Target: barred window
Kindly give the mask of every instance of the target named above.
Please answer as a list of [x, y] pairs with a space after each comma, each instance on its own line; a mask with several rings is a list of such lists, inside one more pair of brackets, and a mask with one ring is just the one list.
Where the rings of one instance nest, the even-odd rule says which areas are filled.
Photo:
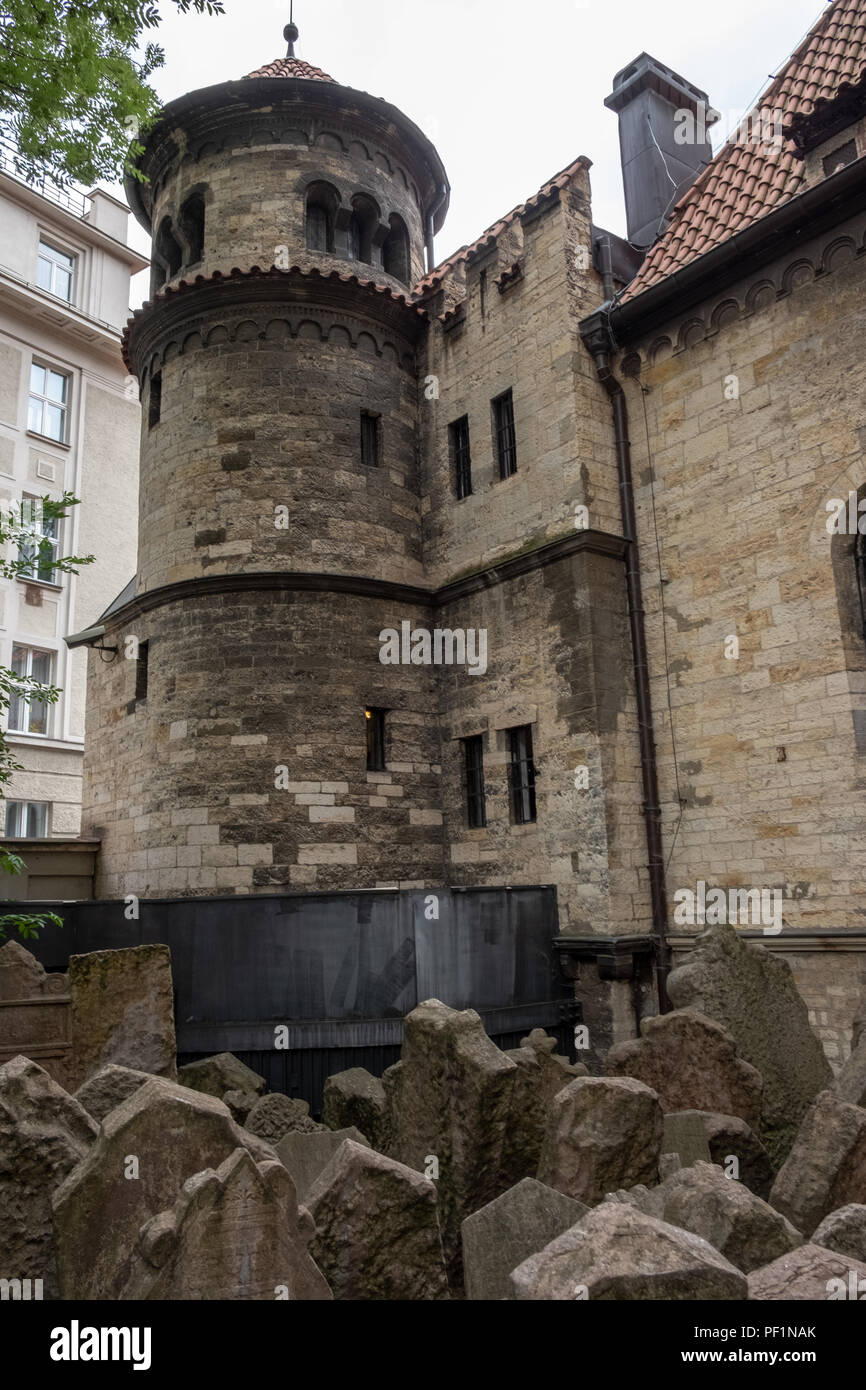
[[472, 494], [470, 441], [468, 416], [464, 416], [449, 425], [449, 445], [456, 495], [459, 501]]
[[500, 478], [505, 479], [517, 472], [517, 454], [512, 391], [510, 389], [493, 400], [494, 429]]
[[513, 821], [518, 825], [536, 821], [535, 769], [533, 757], [531, 726], [527, 725], [508, 730], [510, 761], [510, 784]]
[[484, 784], [483, 755], [483, 735], [476, 735], [463, 740], [465, 760], [467, 815], [469, 828], [482, 828], [486, 826], [486, 804]]

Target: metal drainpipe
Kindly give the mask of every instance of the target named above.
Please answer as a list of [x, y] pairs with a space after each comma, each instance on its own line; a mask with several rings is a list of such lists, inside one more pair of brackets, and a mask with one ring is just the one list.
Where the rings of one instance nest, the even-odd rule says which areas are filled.
[[603, 281], [603, 291], [606, 303], [614, 298], [614, 288], [612, 272], [612, 260], [611, 245], [609, 236], [605, 235], [598, 239], [599, 257], [598, 269]]
[[427, 216], [426, 225], [425, 245], [427, 260], [426, 274], [429, 274], [435, 267], [434, 253], [434, 240], [435, 232], [434, 227], [435, 217], [444, 202], [447, 195], [447, 186], [442, 184], [436, 201], [430, 208]]
[[658, 779], [640, 571], [628, 425], [628, 408], [622, 385], [613, 373], [606, 351], [593, 351], [598, 377], [610, 397], [613, 417], [623, 533], [628, 545], [626, 556], [626, 578], [637, 704], [639, 738], [655, 952], [655, 969], [660, 1012], [665, 1013], [670, 1010], [666, 984], [670, 968], [670, 952], [667, 942], [668, 921]]

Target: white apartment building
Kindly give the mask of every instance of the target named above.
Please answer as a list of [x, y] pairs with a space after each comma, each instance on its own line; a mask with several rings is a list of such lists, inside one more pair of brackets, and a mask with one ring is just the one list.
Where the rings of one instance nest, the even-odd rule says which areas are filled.
[[87, 649], [69, 651], [62, 640], [106, 608], [136, 569], [139, 420], [138, 389], [121, 361], [120, 338], [129, 311], [130, 277], [149, 263], [126, 244], [128, 208], [99, 189], [86, 196], [46, 184], [38, 191], [14, 176], [10, 150], [0, 145], [0, 508], [5, 512], [47, 496], [55, 500], [68, 490], [81, 500], [62, 523], [39, 523], [60, 554], [95, 555], [95, 561], [72, 577], [35, 563], [28, 578], [0, 579], [0, 664], [63, 688], [57, 705], [11, 700], [6, 738], [23, 770], [15, 774], [0, 812], [0, 837], [69, 839], [79, 834]]

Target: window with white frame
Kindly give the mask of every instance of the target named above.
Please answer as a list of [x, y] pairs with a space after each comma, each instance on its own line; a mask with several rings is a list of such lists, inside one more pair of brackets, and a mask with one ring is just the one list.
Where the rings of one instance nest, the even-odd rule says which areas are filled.
[[28, 430], [61, 443], [66, 443], [70, 379], [68, 375], [35, 361], [31, 363], [28, 413]]
[[27, 571], [22, 572], [22, 577], [49, 584], [57, 583], [58, 578], [55, 568], [59, 554], [60, 538], [60, 518], [45, 516], [42, 499], [25, 495], [22, 499], [22, 522], [31, 534], [19, 542], [19, 555], [30, 562]]
[[[50, 731], [51, 706], [33, 696], [25, 699], [25, 694], [14, 690], [10, 693], [8, 726], [10, 731], [33, 734], [48, 735]], [[54, 656], [52, 652], [13, 644], [11, 668], [15, 675], [30, 678], [41, 685], [49, 686], [53, 681]]]
[[71, 303], [73, 296], [75, 257], [41, 240], [38, 247], [37, 276], [37, 283], [40, 288], [57, 297]]
[[26, 801], [6, 801], [5, 832], [6, 838], [44, 838], [48, 837], [49, 813], [49, 803]]

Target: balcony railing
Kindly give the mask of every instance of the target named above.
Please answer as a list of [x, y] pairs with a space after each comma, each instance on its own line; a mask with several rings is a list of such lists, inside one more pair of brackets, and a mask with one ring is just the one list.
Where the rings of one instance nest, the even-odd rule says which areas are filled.
[[25, 185], [35, 190], [48, 200], [75, 216], [83, 218], [87, 210], [87, 202], [84, 194], [75, 189], [62, 187], [46, 176], [36, 180], [24, 178], [16, 169], [15, 162], [17, 151], [13, 143], [0, 136], [0, 170]]

